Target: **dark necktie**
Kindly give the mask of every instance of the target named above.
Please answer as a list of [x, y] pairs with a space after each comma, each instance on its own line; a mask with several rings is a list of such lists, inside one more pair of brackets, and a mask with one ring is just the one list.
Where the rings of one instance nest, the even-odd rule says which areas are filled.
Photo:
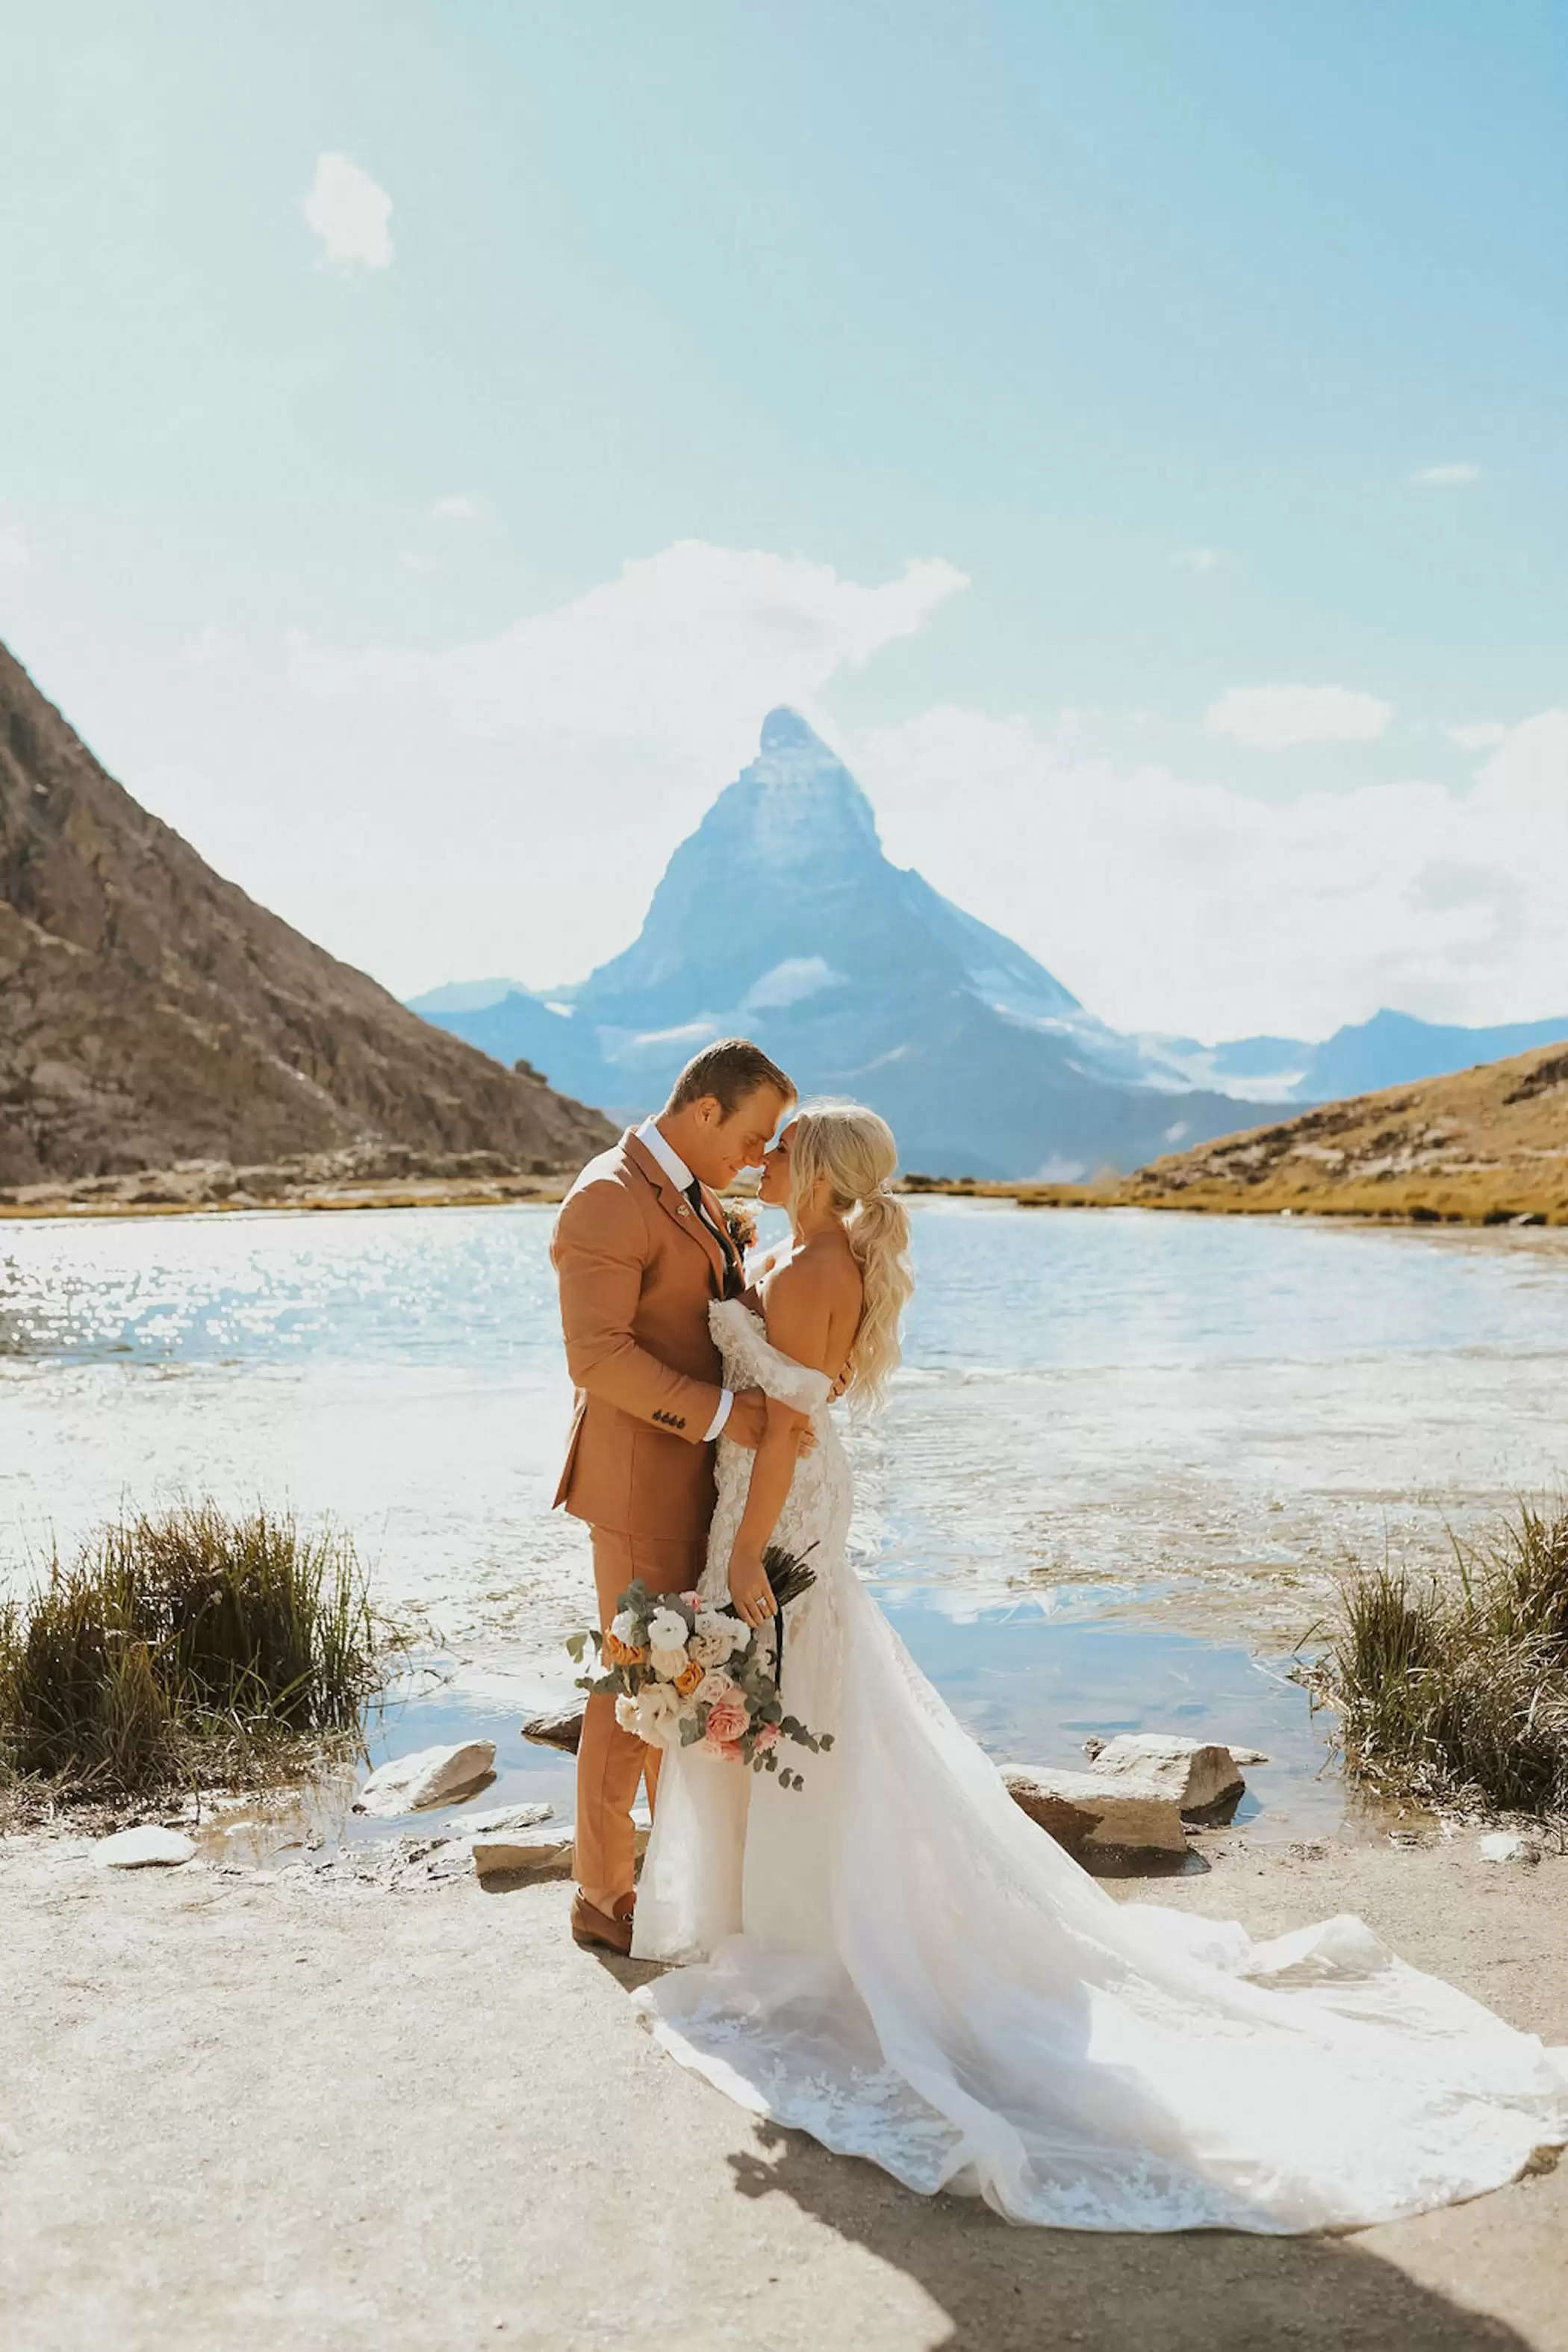
[[727, 1232], [711, 1219], [703, 1202], [700, 1179], [693, 1178], [685, 1190], [685, 1195], [706, 1229], [719, 1241], [723, 1255], [725, 1268], [723, 1294], [726, 1297], [736, 1295], [745, 1286], [733, 1247]]

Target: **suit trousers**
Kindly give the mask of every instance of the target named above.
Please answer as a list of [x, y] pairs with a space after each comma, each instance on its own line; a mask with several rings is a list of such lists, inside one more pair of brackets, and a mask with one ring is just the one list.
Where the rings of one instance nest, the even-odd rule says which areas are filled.
[[[659, 1751], [621, 1728], [615, 1719], [615, 1698], [606, 1695], [588, 1697], [578, 1751], [574, 1867], [577, 1883], [591, 1904], [609, 1911], [625, 1899], [634, 1885], [636, 1843], [631, 1813], [640, 1782], [646, 1780], [650, 1808], [656, 1801]], [[654, 1592], [678, 1592], [696, 1587], [706, 1556], [706, 1536], [694, 1540], [648, 1538], [590, 1528], [600, 1629], [607, 1628], [616, 1612], [619, 1594], [637, 1578]]]

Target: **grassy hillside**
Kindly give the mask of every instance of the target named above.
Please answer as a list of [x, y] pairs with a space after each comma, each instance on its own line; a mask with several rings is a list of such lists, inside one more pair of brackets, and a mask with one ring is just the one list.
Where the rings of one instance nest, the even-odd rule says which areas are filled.
[[1457, 1074], [1315, 1108], [1289, 1121], [1247, 1131], [1157, 1161], [1116, 1183], [1109, 1195], [1121, 1202], [1218, 1212], [1303, 1213], [1500, 1223], [1518, 1215], [1568, 1225], [1568, 1039]]

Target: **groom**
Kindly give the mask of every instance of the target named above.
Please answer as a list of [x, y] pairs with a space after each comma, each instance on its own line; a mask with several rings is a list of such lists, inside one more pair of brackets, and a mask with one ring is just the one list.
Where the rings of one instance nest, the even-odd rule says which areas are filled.
[[[759, 1163], [796, 1096], [791, 1081], [753, 1043], [732, 1038], [707, 1046], [681, 1071], [665, 1108], [584, 1167], [562, 1206], [552, 1239], [567, 1361], [577, 1391], [570, 1440], [555, 1503], [589, 1525], [600, 1626], [608, 1627], [620, 1593], [637, 1578], [656, 1593], [694, 1588], [701, 1572], [714, 1498], [713, 1444], [720, 1432], [753, 1449], [763, 1434], [766, 1405], [760, 1391], [725, 1391], [707, 1314], [711, 1299], [740, 1294], [745, 1280], [717, 1197], [742, 1168]], [[636, 1847], [630, 1809], [642, 1778], [655, 1798], [658, 1752], [617, 1726], [610, 1696], [588, 1698], [578, 1753], [574, 1938], [629, 1953]]]

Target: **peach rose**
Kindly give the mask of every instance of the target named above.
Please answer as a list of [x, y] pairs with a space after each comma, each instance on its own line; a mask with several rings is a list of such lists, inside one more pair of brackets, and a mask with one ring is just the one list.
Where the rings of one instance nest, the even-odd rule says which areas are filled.
[[704, 1734], [708, 1742], [721, 1745], [736, 1742], [744, 1735], [748, 1721], [746, 1709], [738, 1698], [721, 1700], [710, 1707]]
[[684, 1698], [690, 1696], [704, 1678], [704, 1668], [695, 1661], [690, 1661], [674, 1679], [674, 1688]]
[[781, 1735], [778, 1724], [768, 1723], [760, 1727], [754, 1736], [753, 1747], [755, 1752], [765, 1752], [776, 1744]]
[[739, 1740], [716, 1740], [708, 1735], [700, 1743], [702, 1750], [719, 1759], [731, 1762], [742, 1762], [745, 1761], [743, 1751]]

